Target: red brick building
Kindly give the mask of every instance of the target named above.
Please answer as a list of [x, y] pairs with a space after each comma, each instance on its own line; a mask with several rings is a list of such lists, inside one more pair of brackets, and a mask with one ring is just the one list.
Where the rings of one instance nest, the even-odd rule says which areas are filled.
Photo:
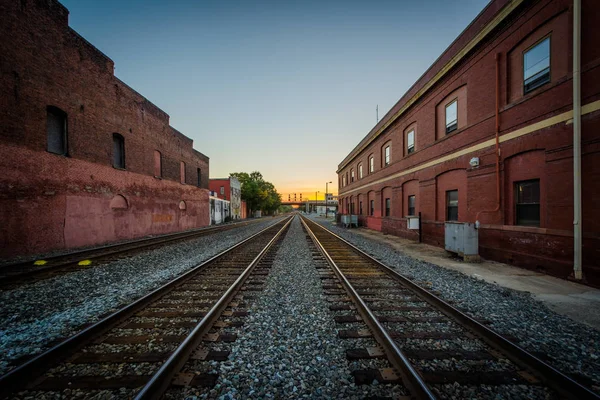
[[0, 0], [0, 123], [0, 218], [2, 222], [0, 233], [0, 257], [7, 257], [89, 245], [204, 226], [209, 224], [208, 193], [209, 158], [193, 149], [193, 141], [170, 126], [167, 114], [114, 76], [114, 62], [68, 27], [68, 10], [55, 0], [36, 0], [26, 1]]
[[227, 178], [215, 178], [209, 180], [209, 188], [211, 192], [214, 192], [214, 196], [231, 202], [231, 218], [235, 220], [238, 219], [242, 219], [246, 218], [245, 202], [241, 201], [241, 182], [235, 177], [231, 176]]
[[[368, 227], [399, 236], [417, 238], [417, 232], [407, 229], [407, 215], [422, 215], [423, 241], [444, 247], [444, 221], [479, 222], [479, 251], [481, 256], [565, 277], [572, 273], [574, 261], [573, 131], [573, 0], [493, 0], [338, 166], [341, 213], [360, 214], [360, 221]], [[583, 269], [588, 281], [599, 284], [600, 236], [600, 48], [600, 3], [593, 0], [581, 0], [581, 109]]]

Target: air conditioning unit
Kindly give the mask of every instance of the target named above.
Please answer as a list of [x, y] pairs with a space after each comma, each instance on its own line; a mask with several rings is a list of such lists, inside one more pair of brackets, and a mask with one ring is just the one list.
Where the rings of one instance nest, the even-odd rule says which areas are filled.
[[465, 223], [461, 222], [447, 221], [445, 224], [445, 250], [454, 253], [458, 255], [468, 262], [477, 262], [481, 260], [478, 253], [478, 231], [475, 227], [475, 223]]
[[419, 217], [417, 216], [407, 216], [407, 228], [410, 230], [418, 230], [419, 228]]

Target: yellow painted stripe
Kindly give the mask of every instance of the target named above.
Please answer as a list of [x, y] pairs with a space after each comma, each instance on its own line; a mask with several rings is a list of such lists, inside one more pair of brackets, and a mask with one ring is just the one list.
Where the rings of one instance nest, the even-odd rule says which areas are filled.
[[[422, 170], [479, 150], [495, 145], [495, 138], [493, 138], [467, 148], [455, 152], [417, 166], [394, 174], [377, 180], [345, 192], [340, 192], [340, 195], [346, 195], [377, 184], [389, 181], [396, 178]], [[499, 139], [500, 143], [524, 136], [545, 128], [564, 122], [569, 122], [573, 117], [573, 113], [571, 109], [570, 111], [566, 112], [524, 127], [503, 135]], [[582, 107], [582, 115], [600, 110], [600, 100], [587, 104]]]
[[42, 266], [48, 263], [47, 262], [46, 260], [45, 260], [36, 260], [34, 263], [34, 265], [38, 266]]
[[88, 266], [92, 264], [92, 261], [90, 260], [83, 260], [78, 263], [79, 266]]
[[351, 162], [355, 157], [378, 137], [411, 106], [418, 100], [435, 84], [441, 79], [457, 64], [480, 42], [518, 7], [525, 0], [513, 0], [508, 4], [468, 43], [449, 61], [438, 71], [434, 77], [430, 80], [411, 98], [378, 130], [361, 146], [360, 144], [351, 151], [350, 157], [345, 159], [340, 165], [337, 172], [341, 170]]

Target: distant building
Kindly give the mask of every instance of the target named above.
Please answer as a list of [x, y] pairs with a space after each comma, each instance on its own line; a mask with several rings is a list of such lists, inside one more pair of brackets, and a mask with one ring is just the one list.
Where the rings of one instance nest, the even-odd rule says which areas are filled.
[[245, 208], [245, 202], [242, 202], [241, 195], [241, 184], [236, 177], [231, 176], [228, 178], [218, 178], [209, 180], [209, 189], [214, 192], [216, 197], [229, 201], [231, 204], [231, 219], [242, 219], [246, 217], [246, 211], [242, 208]]

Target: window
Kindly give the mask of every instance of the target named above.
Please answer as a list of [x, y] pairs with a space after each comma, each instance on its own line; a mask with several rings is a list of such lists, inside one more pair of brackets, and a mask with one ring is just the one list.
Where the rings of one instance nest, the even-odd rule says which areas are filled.
[[540, 226], [540, 190], [539, 179], [534, 180], [530, 180], [515, 183], [516, 202], [516, 225], [531, 226]]
[[359, 214], [362, 215], [363, 215], [363, 203], [361, 200], [359, 203]]
[[385, 201], [385, 215], [386, 217], [390, 216], [391, 204], [391, 200], [390, 198], [386, 198]]
[[162, 155], [158, 150], [154, 150], [154, 173], [155, 177], [162, 177]]
[[457, 99], [446, 105], [445, 112], [446, 130], [446, 134], [447, 134], [456, 130], [458, 126], [457, 113]]
[[56, 154], [63, 155], [67, 155], [67, 114], [61, 110], [55, 107], [49, 106], [47, 109], [47, 151]]
[[407, 154], [410, 154], [414, 152], [415, 150], [415, 146], [414, 139], [415, 134], [414, 130], [412, 130], [407, 133]]
[[458, 190], [452, 190], [446, 192], [447, 215], [446, 220], [449, 221], [458, 221]]
[[364, 178], [363, 177], [363, 167], [361, 163], [358, 167], [359, 180], [360, 179]]
[[186, 182], [186, 166], [185, 162], [181, 161], [180, 164], [180, 182], [181, 184], [185, 184]]
[[225, 191], [225, 187], [223, 186], [221, 186], [220, 189], [220, 194], [223, 195], [224, 195]]
[[354, 212], [354, 201], [351, 200], [350, 205], [350, 214], [352, 214], [353, 216]]
[[385, 166], [388, 166], [390, 163], [390, 147], [389, 145], [385, 147], [385, 155], [384, 153]]
[[124, 140], [123, 136], [117, 133], [113, 133], [113, 167], [118, 168], [125, 169], [125, 157]]
[[368, 215], [373, 216], [374, 214], [374, 200], [370, 200], [370, 214]]
[[550, 82], [550, 38], [547, 38], [542, 41], [524, 53], [523, 59], [524, 75], [524, 93], [527, 93], [545, 84]]
[[353, 183], [355, 178], [354, 171], [352, 168], [351, 173], [351, 183], [352, 181]]
[[375, 157], [371, 156], [369, 158], [369, 171], [370, 173], [374, 172], [374, 158]]
[[197, 168], [197, 186], [200, 187], [201, 187], [202, 183], [201, 185], [201, 169], [199, 168]]
[[342, 178], [342, 187], [345, 187], [346, 185], [346, 179], [345, 174]]
[[415, 195], [411, 195], [409, 196], [408, 197], [408, 215], [410, 216], [414, 216], [415, 214], [415, 205], [416, 199]]

